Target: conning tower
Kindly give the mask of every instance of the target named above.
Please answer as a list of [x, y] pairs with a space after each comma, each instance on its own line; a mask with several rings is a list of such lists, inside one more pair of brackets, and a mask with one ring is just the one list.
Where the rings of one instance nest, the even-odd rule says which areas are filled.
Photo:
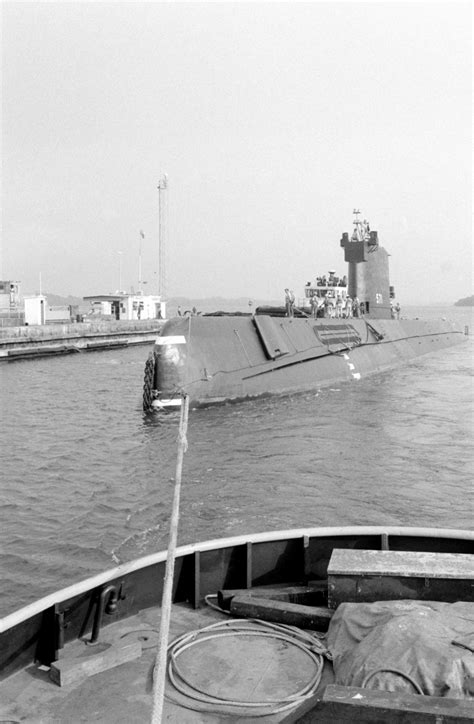
[[361, 311], [372, 318], [391, 318], [391, 305], [390, 300], [394, 295], [394, 289], [390, 286], [389, 275], [388, 253], [379, 244], [377, 231], [371, 231], [369, 224], [366, 220], [362, 221], [358, 218], [361, 211], [355, 210], [354, 229], [351, 238], [347, 232], [343, 233], [340, 244], [345, 249], [345, 260], [348, 264], [348, 294], [353, 299], [358, 298], [361, 304]]

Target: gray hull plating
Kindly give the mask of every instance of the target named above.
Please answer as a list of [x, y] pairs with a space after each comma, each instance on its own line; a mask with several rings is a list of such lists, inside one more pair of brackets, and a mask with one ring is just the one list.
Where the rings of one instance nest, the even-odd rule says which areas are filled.
[[358, 380], [370, 374], [402, 365], [417, 357], [463, 342], [466, 338], [462, 330], [445, 320], [325, 319], [274, 317], [266, 315], [236, 316], [199, 316], [173, 319], [166, 323], [154, 351], [155, 368], [153, 386], [158, 399], [166, 400], [185, 392], [190, 396], [191, 404], [207, 404], [273, 394], [282, 394], [314, 389], [344, 381]]

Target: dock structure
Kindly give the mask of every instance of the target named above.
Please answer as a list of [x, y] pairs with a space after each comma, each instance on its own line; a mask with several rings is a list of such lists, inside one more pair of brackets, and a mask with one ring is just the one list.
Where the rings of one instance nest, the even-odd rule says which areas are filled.
[[146, 319], [129, 321], [91, 321], [85, 322], [0, 328], [0, 361], [10, 361], [83, 352], [120, 348], [153, 342], [160, 333], [164, 321], [157, 319]]

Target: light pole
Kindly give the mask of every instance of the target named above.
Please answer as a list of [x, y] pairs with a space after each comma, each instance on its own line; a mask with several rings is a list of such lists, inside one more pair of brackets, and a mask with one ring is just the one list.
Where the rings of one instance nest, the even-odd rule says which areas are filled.
[[145, 237], [144, 233], [141, 229], [139, 235], [139, 252], [138, 275], [138, 280], [139, 294], [143, 293], [142, 292], [142, 241]]
[[118, 292], [121, 293], [122, 291], [122, 251], [116, 251], [119, 256], [119, 285]]
[[167, 231], [167, 201], [168, 179], [167, 174], [163, 174], [158, 184], [159, 200], [159, 247], [158, 270], [158, 294], [162, 300], [165, 293], [165, 262]]

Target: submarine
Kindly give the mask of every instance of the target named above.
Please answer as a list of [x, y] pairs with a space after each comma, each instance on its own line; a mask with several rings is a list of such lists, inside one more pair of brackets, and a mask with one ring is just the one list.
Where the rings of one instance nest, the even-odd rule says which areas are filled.
[[257, 307], [254, 313], [225, 313], [189, 314], [171, 319], [165, 323], [146, 362], [142, 407], [147, 411], [178, 407], [186, 394], [192, 406], [202, 406], [263, 396], [303, 392], [347, 381], [352, 381], [408, 363], [415, 358], [465, 341], [467, 331], [444, 319], [426, 320], [400, 318], [400, 309], [389, 276], [389, 253], [380, 245], [378, 233], [355, 211], [353, 234], [343, 233], [340, 242], [348, 272], [340, 278], [334, 270], [305, 284], [303, 297], [297, 300], [291, 290], [286, 290], [286, 307]]

